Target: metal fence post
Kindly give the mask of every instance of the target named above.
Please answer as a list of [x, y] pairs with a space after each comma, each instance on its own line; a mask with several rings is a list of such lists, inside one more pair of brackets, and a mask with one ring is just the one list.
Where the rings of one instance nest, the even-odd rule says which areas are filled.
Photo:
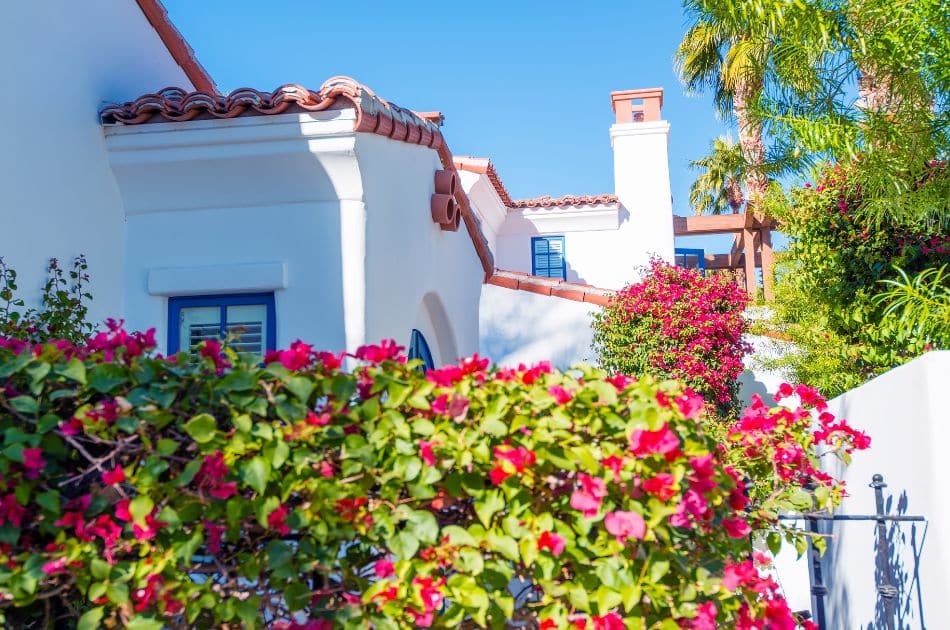
[[879, 596], [882, 600], [886, 626], [887, 630], [894, 630], [895, 626], [898, 589], [891, 582], [890, 560], [889, 546], [887, 538], [887, 529], [885, 517], [885, 508], [883, 490], [887, 486], [881, 474], [874, 474], [870, 486], [875, 492], [877, 544], [876, 567], [879, 578], [877, 589]]

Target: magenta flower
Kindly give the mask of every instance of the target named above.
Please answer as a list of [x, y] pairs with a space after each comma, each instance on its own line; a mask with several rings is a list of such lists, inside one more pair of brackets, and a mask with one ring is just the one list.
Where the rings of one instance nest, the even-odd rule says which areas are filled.
[[553, 532], [545, 531], [539, 536], [537, 545], [539, 550], [548, 549], [552, 555], [557, 556], [564, 552], [565, 546], [565, 540], [559, 535]]
[[642, 539], [646, 531], [646, 525], [644, 519], [639, 513], [631, 511], [616, 511], [607, 514], [604, 521], [607, 531], [616, 537], [620, 542], [624, 542], [627, 538]]

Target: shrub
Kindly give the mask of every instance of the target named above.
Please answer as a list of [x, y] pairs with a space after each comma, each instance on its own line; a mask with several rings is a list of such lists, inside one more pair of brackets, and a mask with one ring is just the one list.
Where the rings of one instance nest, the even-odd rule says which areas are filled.
[[[925, 279], [950, 261], [950, 239], [945, 226], [909, 216], [871, 215], [865, 206], [875, 200], [868, 199], [860, 162], [825, 167], [815, 185], [793, 190], [789, 200], [781, 196], [770, 198], [768, 211], [782, 222], [782, 231], [791, 238], [787, 252], [781, 254], [776, 290], [776, 315], [780, 330], [796, 344], [778, 366], [790, 369], [795, 379], [815, 386], [829, 396], [835, 396], [917, 356], [938, 340], [939, 335], [927, 334], [927, 327], [911, 326], [888, 312], [888, 303], [881, 297], [897, 282], [923, 274]], [[941, 180], [950, 177], [944, 164], [934, 163], [928, 177]], [[927, 183], [908, 198], [923, 194], [932, 184]], [[940, 283], [945, 291], [946, 277]]]
[[84, 255], [75, 258], [70, 269], [66, 272], [55, 257], [50, 260], [47, 267], [47, 279], [42, 288], [41, 307], [24, 309], [24, 301], [17, 296], [17, 272], [0, 258], [0, 336], [14, 337], [36, 342], [59, 338], [74, 343], [81, 343], [95, 328], [86, 320], [88, 309], [87, 304], [92, 298], [87, 288], [89, 282], [88, 265]]
[[752, 348], [741, 338], [747, 328], [742, 313], [748, 302], [748, 294], [722, 275], [704, 277], [695, 271], [669, 265], [656, 258], [651, 263], [644, 279], [619, 291], [609, 305], [594, 316], [594, 346], [603, 369], [619, 373], [639, 375], [649, 374], [660, 377], [677, 379], [725, 411], [734, 409], [738, 403], [738, 377], [743, 371], [743, 358]]
[[[822, 509], [840, 497], [840, 485], [816, 471], [815, 443], [854, 449], [856, 433], [826, 422], [821, 436], [809, 429], [807, 410], [751, 409], [735, 432], [736, 462], [751, 462], [762, 485], [778, 484], [767, 500], [702, 429], [703, 400], [674, 383], [611, 377], [591, 368], [564, 375], [544, 365], [493, 370], [477, 356], [424, 374], [390, 342], [358, 349], [351, 372], [340, 368], [345, 356], [315, 351], [299, 341], [257, 363], [213, 342], [168, 360], [155, 355], [152, 332], [128, 334], [112, 322], [82, 349], [63, 341], [40, 345], [0, 338], [0, 575], [1, 611], [12, 627], [221, 627], [326, 628], [503, 625], [506, 619], [522, 619], [537, 627], [682, 627], [791, 628], [794, 624], [773, 580], [760, 574], [750, 553], [749, 530], [774, 527], [774, 510], [795, 505], [804, 483], [828, 489], [815, 495]], [[795, 450], [798, 459], [785, 458], [778, 448]]]

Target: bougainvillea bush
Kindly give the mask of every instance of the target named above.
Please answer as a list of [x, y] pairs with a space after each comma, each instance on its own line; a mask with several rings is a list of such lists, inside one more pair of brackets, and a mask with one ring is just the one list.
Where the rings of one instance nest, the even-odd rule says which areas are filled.
[[743, 370], [742, 358], [752, 349], [741, 337], [748, 328], [742, 314], [749, 296], [725, 276], [715, 275], [705, 277], [696, 271], [670, 265], [659, 259], [653, 259], [642, 281], [627, 286], [616, 294], [609, 304], [594, 316], [594, 346], [602, 366], [609, 371], [638, 375], [647, 374], [679, 380], [725, 412], [738, 405], [738, 377]]
[[[928, 335], [889, 312], [885, 294], [898, 281], [950, 264], [950, 234], [945, 224], [917, 218], [868, 213], [867, 206], [876, 200], [867, 198], [861, 162], [838, 164], [821, 169], [815, 184], [793, 190], [788, 198], [774, 194], [766, 210], [782, 222], [782, 231], [790, 237], [788, 250], [780, 254], [775, 303], [778, 330], [795, 344], [777, 364], [788, 369], [797, 380], [814, 385], [827, 395], [836, 396], [933, 348], [940, 335]], [[944, 162], [932, 162], [927, 180], [949, 180], [950, 175]], [[920, 198], [933, 186], [925, 180], [914, 194], [905, 195], [925, 205]], [[932, 204], [945, 204], [947, 199], [931, 200]]]
[[759, 407], [748, 412], [735, 443], [751, 466], [761, 466], [756, 484], [775, 485], [767, 500], [702, 429], [703, 400], [672, 382], [637, 381], [588, 368], [566, 375], [544, 365], [498, 370], [476, 356], [425, 374], [392, 342], [361, 348], [351, 357], [316, 351], [301, 342], [267, 356], [262, 365], [210, 340], [193, 353], [166, 359], [154, 354], [153, 332], [129, 334], [113, 323], [81, 349], [63, 341], [37, 345], [0, 339], [0, 613], [9, 627], [247, 628], [377, 628], [502, 626], [513, 619], [537, 628], [793, 628], [795, 623], [773, 580], [761, 574], [751, 553], [750, 531], [771, 529], [776, 508], [795, 506], [802, 485], [821, 484], [818, 507], [828, 507], [841, 495], [841, 485], [816, 471], [815, 443], [850, 451], [855, 435], [832, 419], [810, 428], [807, 411]]

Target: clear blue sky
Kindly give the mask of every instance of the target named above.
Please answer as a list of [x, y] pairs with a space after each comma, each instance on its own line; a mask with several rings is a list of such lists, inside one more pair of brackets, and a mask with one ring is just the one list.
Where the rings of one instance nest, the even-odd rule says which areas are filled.
[[[416, 110], [440, 110], [445, 116], [444, 134], [454, 154], [491, 157], [513, 198], [570, 194], [594, 194], [613, 191], [612, 159], [608, 131], [613, 119], [609, 96], [612, 90], [662, 86], [665, 91], [663, 115], [671, 124], [670, 162], [675, 213], [688, 215], [687, 193], [694, 174], [686, 165], [706, 152], [711, 139], [727, 130], [727, 124], [717, 119], [709, 97], [685, 97], [671, 60], [685, 23], [679, 0], [511, 2], [494, 0], [466, 3], [294, 0], [265, 3], [242, 0], [164, 0], [170, 15], [223, 91], [246, 87], [269, 90], [289, 81], [317, 89], [325, 79], [338, 74], [350, 75], [392, 102]], [[688, 244], [709, 247], [709, 239], [694, 238]]]

